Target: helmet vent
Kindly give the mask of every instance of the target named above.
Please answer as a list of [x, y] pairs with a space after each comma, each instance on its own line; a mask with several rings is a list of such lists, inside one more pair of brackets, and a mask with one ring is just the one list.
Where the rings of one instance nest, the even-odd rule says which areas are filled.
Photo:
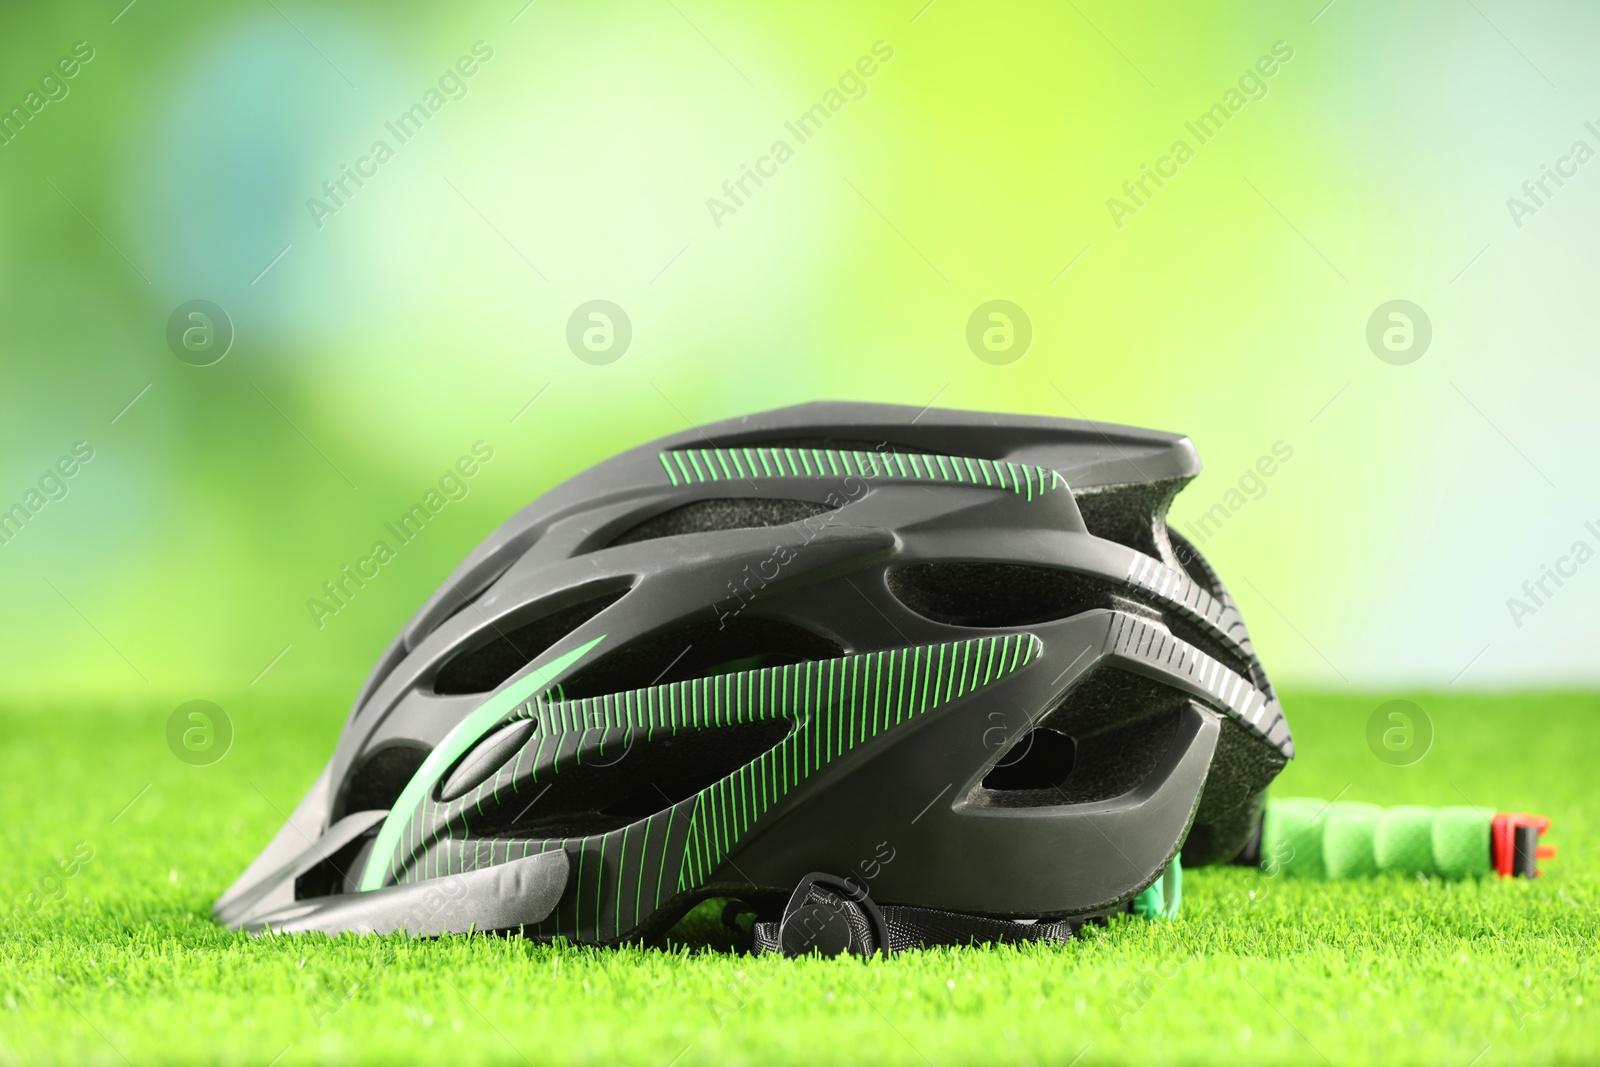
[[1100, 665], [1091, 670], [1072, 687], [1058, 704], [1043, 717], [1039, 724], [1075, 737], [1080, 742], [1079, 761], [1086, 759], [1083, 748], [1090, 738], [1135, 722], [1140, 722], [1157, 713], [1186, 703], [1189, 698], [1187, 694], [1167, 684], [1117, 667]]
[[1113, 667], [1097, 667], [1081, 680], [1053, 710], [990, 771], [972, 797], [977, 802], [1009, 807], [1028, 807], [1088, 803], [1112, 799], [1139, 787], [1151, 774], [1175, 738], [1189, 697], [1176, 689]]
[[[1252, 684], [1270, 697], [1275, 697], [1275, 692], [1262, 666], [1252, 653], [1248, 654], [1232, 643], [1222, 640], [1175, 612], [1169, 612], [1166, 620], [1173, 635], [1195, 646], [1235, 672], [1251, 680]], [[1215, 572], [1193, 544], [1176, 531], [1167, 530], [1179, 562], [1189, 578], [1223, 604], [1231, 607], [1235, 604]]]
[[458, 654], [441, 668], [434, 680], [434, 692], [439, 695], [460, 695], [490, 692], [580, 626], [622, 597], [628, 589], [613, 590], [555, 611], [511, 629], [492, 627], [486, 632], [490, 639], [487, 643]]
[[1167, 535], [1166, 515], [1172, 500], [1189, 479], [1177, 478], [1149, 482], [1075, 489], [1074, 497], [1088, 532], [1095, 536], [1121, 544], [1171, 564], [1176, 559]]
[[642, 820], [687, 799], [752, 762], [783, 740], [793, 726], [787, 719], [772, 719], [655, 736], [648, 741], [640, 736], [616, 749], [565, 767], [545, 787], [523, 782], [517, 790], [501, 787], [492, 798], [486, 791], [479, 805], [468, 805], [463, 812], [471, 834], [478, 837], [543, 839], [576, 838], [606, 833]]
[[1065, 783], [1073, 769], [1075, 744], [1070, 737], [1049, 729], [1039, 728], [1031, 731], [1013, 746], [989, 772], [982, 781], [983, 788], [996, 791], [1039, 790], [1055, 790]]
[[831, 640], [795, 623], [743, 613], [718, 617], [709, 611], [695, 621], [666, 629], [625, 644], [565, 682], [562, 689], [569, 700], [730, 673], [843, 656], [843, 648]]
[[509, 553], [502, 553], [479, 564], [458, 580], [447, 579], [445, 587], [439, 591], [424, 612], [404, 631], [403, 638], [407, 651], [415, 650], [429, 636], [456, 616], [473, 607], [493, 588], [515, 560]]
[[610, 541], [606, 548], [665, 537], [737, 529], [776, 527], [795, 523], [836, 509], [826, 504], [798, 499], [768, 498], [715, 498], [691, 502], [658, 514], [627, 529]]
[[965, 562], [908, 564], [890, 570], [887, 577], [888, 590], [909, 609], [933, 621], [966, 627], [1005, 627], [1024, 626], [1070, 616], [1098, 608], [1113, 607], [1113, 585], [1103, 580], [1057, 569], [1017, 564]]
[[1251, 681], [1258, 688], [1266, 689], [1264, 673], [1239, 649], [1231, 643], [1218, 638], [1208, 631], [1175, 612], [1168, 612], [1162, 618], [1173, 636], [1197, 648], [1219, 662], [1225, 667]]
[[393, 744], [377, 750], [365, 759], [348, 779], [329, 821], [334, 822], [348, 814], [363, 811], [390, 809], [428, 755], [430, 748], [414, 744]]
[[376, 826], [356, 837], [336, 852], [299, 875], [294, 881], [294, 897], [296, 901], [356, 891], [359, 883], [359, 877], [378, 831]]
[[470, 593], [463, 594], [460, 586], [454, 587], [453, 592], [461, 597], [459, 602], [453, 607], [431, 628], [430, 632], [477, 603], [482, 596], [489, 590], [509, 566], [509, 561], [483, 577], [479, 586]]

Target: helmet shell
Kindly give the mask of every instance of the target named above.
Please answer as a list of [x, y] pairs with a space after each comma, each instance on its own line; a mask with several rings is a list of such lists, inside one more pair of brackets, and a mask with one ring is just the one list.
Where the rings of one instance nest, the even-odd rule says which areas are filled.
[[629, 450], [550, 490], [507, 521], [462, 563], [393, 641], [361, 688], [329, 764], [289, 823], [215, 908], [221, 921], [249, 928], [449, 930], [459, 923], [604, 944], [652, 935], [710, 895], [778, 901], [810, 871], [855, 877], [880, 901], [998, 917], [1065, 918], [1106, 912], [1150, 886], [1181, 848], [1189, 865], [1231, 858], [1251, 834], [1266, 786], [1294, 752], [1287, 724], [1232, 599], [1196, 549], [1166, 527], [1167, 504], [1201, 467], [1190, 441], [1179, 436], [1089, 422], [855, 403], [817, 403], [709, 425]]

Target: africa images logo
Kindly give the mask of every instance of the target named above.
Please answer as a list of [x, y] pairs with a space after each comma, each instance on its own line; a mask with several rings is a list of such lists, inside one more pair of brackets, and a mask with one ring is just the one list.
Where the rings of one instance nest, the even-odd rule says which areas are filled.
[[394, 120], [385, 122], [383, 127], [394, 140], [394, 144], [381, 137], [373, 142], [368, 153], [356, 159], [353, 165], [341, 164], [337, 176], [324, 182], [322, 188], [326, 200], [315, 197], [308, 198], [307, 207], [318, 229], [323, 228], [326, 219], [339, 213], [366, 183], [378, 175], [380, 167], [392, 160], [398, 150], [420, 133], [424, 125], [450, 101], [463, 99], [468, 93], [468, 80], [494, 57], [494, 48], [480, 39], [471, 46], [471, 55], [463, 55], [438, 78], [436, 86], [430, 86], [419, 101], [414, 103]]
[[[1522, 582], [1521, 597], [1514, 595], [1507, 598], [1506, 605], [1512, 621], [1517, 629], [1521, 629], [1525, 618], [1535, 614], [1542, 608], [1571, 580], [1578, 577], [1580, 569], [1597, 555], [1596, 546], [1600, 546], [1600, 526], [1594, 521], [1587, 521], [1584, 526], [1585, 537], [1575, 538], [1566, 554], [1557, 558], [1553, 565], [1541, 562], [1539, 574]], [[1588, 538], [1594, 538], [1593, 545]]]
[[431, 520], [450, 503], [464, 501], [470, 493], [470, 481], [494, 456], [494, 448], [481, 439], [471, 446], [471, 455], [463, 455], [437, 480], [436, 487], [430, 487], [422, 498], [396, 519], [384, 523], [385, 538], [376, 539], [368, 553], [351, 564], [342, 565], [335, 577], [324, 582], [321, 589], [322, 597], [307, 598], [306, 605], [316, 629], [323, 629], [327, 618], [338, 614], [368, 583], [379, 575], [382, 567], [398, 557], [398, 550], [416, 539]]
[[63, 102], [70, 93], [70, 80], [76, 77], [82, 68], [96, 57], [96, 51], [88, 41], [80, 40], [73, 45], [71, 54], [60, 57], [37, 81], [38, 89], [29, 89], [20, 102], [6, 107], [0, 104], [0, 146], [7, 146], [20, 135], [25, 127], [36, 120], [49, 104]]
[[[1521, 196], [1507, 197], [1506, 205], [1510, 218], [1516, 228], [1521, 230], [1527, 218], [1535, 215], [1551, 201], [1568, 181], [1579, 176], [1579, 168], [1595, 157], [1596, 151], [1586, 139], [1578, 138], [1573, 141], [1566, 154], [1555, 159], [1554, 166], [1541, 162], [1539, 175], [1523, 182], [1520, 190]], [[1593, 120], [1584, 123], [1585, 131], [1600, 143], [1600, 127]]]
[[711, 219], [720, 230], [726, 217], [736, 214], [768, 180], [777, 176], [780, 166], [795, 158], [797, 147], [805, 144], [818, 134], [826, 124], [850, 102], [863, 100], [869, 92], [868, 80], [875, 76], [895, 55], [895, 49], [886, 41], [878, 40], [871, 47], [871, 55], [863, 55], [813, 104], [792, 121], [785, 122], [784, 127], [794, 143], [782, 137], [773, 141], [767, 153], [757, 158], [754, 165], [741, 164], [739, 176], [723, 181], [722, 197], [712, 196], [705, 201]]
[[0, 503], [0, 545], [8, 544], [21, 533], [24, 527], [51, 502], [65, 499], [71, 490], [70, 482], [95, 456], [95, 449], [87, 440], [80, 440], [73, 445], [69, 454], [62, 456], [41, 475], [35, 487], [29, 487], [19, 501], [7, 507]]
[[1182, 166], [1195, 158], [1198, 148], [1210, 143], [1231, 119], [1242, 111], [1248, 102], [1264, 100], [1269, 92], [1269, 81], [1295, 56], [1294, 49], [1286, 41], [1280, 40], [1272, 44], [1269, 55], [1263, 55], [1239, 77], [1235, 86], [1230, 86], [1221, 97], [1193, 121], [1186, 121], [1183, 126], [1194, 139], [1194, 145], [1182, 138], [1174, 141], [1167, 154], [1157, 158], [1153, 165], [1141, 164], [1141, 174], [1122, 183], [1122, 198], [1111, 196], [1106, 203], [1111, 219], [1120, 231], [1124, 227], [1126, 218], [1137, 214], [1167, 182], [1177, 177]]

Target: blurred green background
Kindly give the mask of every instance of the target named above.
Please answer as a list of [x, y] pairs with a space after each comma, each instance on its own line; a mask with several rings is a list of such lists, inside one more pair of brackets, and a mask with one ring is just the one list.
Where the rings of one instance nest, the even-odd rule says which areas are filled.
[[[811, 1054], [807, 1039], [887, 1062], [1066, 1060], [1092, 1039], [1097, 1061], [1305, 1062], [1304, 1043], [1343, 1062], [1585, 1058], [1593, 973], [1592, 692], [1600, 682], [1595, 321], [1600, 182], [1600, 9], [1571, 2], [1306, 0], [1200, 5], [933, 2], [760, 4], [713, 0], [416, 2], [12, 2], [0, 4], [0, 834], [9, 861], [0, 882], [0, 1060], [387, 1061], [436, 1046], [459, 1058], [517, 1060], [460, 1005], [484, 1006], [514, 1034], [558, 1034], [540, 1054], [649, 1063], [733, 1055], [755, 1063]], [[796, 970], [728, 1031], [704, 1008], [744, 976], [745, 958], [571, 952], [496, 939], [265, 946], [216, 929], [205, 910], [304, 792], [378, 651], [470, 548], [540, 492], [612, 453], [690, 425], [825, 397], [1099, 419], [1189, 433], [1208, 466], [1173, 511], [1237, 595], [1302, 744], [1281, 790], [1350, 799], [1531, 809], [1552, 815], [1563, 856], [1538, 883], [1303, 886], [1266, 902], [1258, 874], [1202, 870], [1171, 933], [1123, 925], [1042, 965], [985, 952], [887, 962], [883, 997], [810, 998], [833, 973]], [[493, 458], [346, 606], [319, 624], [306, 604], [476, 446]], [[216, 767], [192, 766], [163, 731], [190, 699], [220, 704], [235, 734]], [[1374, 711], [1398, 696], [1421, 702], [1415, 753], [1393, 757], [1368, 740]], [[1116, 1006], [1165, 952], [1196, 961], [1157, 1008], [1125, 1021]], [[627, 318], [606, 361], [568, 339], [575, 311], [603, 299]], [[195, 300], [221, 308], [209, 345], [175, 344]], [[977, 347], [992, 301], [1008, 301], [1012, 346]], [[328, 1019], [381, 961], [389, 969], [332, 1027]], [[77, 841], [96, 853], [84, 878], [61, 875]], [[918, 1043], [876, 1044], [892, 1015]], [[1250, 916], [1231, 913], [1233, 886], [1248, 888]]]
[[[331, 731], [379, 649], [467, 550], [542, 490], [615, 451], [692, 424], [823, 397], [1089, 417], [1189, 433], [1209, 467], [1176, 506], [1180, 525], [1223, 513], [1199, 539], [1239, 596], [1270, 669], [1288, 686], [1469, 688], [1594, 683], [1599, 565], [1559, 564], [1579, 539], [1600, 548], [1592, 414], [1600, 373], [1593, 353], [1597, 164], [1578, 165], [1574, 141], [1599, 149], [1594, 7], [1481, 0], [1385, 6], [1349, 0], [1135, 8], [1101, 2], [757, 5], [698, 0], [586, 3], [107, 3], [0, 8], [0, 324], [0, 508], [41, 503], [0, 547], [1, 670], [11, 702], [212, 700], [238, 711], [325, 698]], [[495, 458], [345, 609], [318, 628], [305, 603], [479, 440]], [[224, 359], [203, 368], [179, 360], [166, 339], [174, 309], [197, 298], [221, 306], [236, 334]], [[633, 332], [622, 358], [596, 366], [568, 348], [568, 317], [595, 298], [621, 306]], [[997, 298], [1021, 307], [1033, 334], [1026, 353], [996, 366], [966, 342], [973, 310]], [[1421, 308], [1432, 339], [1382, 359], [1368, 342], [1368, 319], [1393, 299]], [[1558, 564], [1572, 573], [1518, 619], [1506, 601]], [[707, 203], [758, 163], [770, 173], [727, 213]], [[47, 473], [81, 441], [94, 457], [58, 484]], [[1532, 202], [1521, 188], [1548, 166], [1570, 175]], [[403, 144], [388, 127], [420, 102], [427, 120]], [[348, 166], [370, 174], [334, 202], [322, 189]], [[788, 127], [818, 103], [828, 119], [803, 143]], [[1249, 473], [1281, 441], [1293, 458], [1259, 481]], [[1171, 175], [1133, 201], [1123, 189], [1148, 167]], [[1188, 127], [1222, 103], [1204, 142]], [[1179, 139], [1193, 158], [1163, 164]], [[363, 164], [381, 139], [393, 156]]]

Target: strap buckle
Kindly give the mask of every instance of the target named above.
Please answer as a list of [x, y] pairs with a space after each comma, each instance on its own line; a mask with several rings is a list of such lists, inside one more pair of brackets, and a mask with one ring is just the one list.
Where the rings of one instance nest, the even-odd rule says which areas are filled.
[[755, 922], [752, 932], [754, 953], [777, 953], [791, 957], [814, 953], [833, 957], [847, 952], [864, 957], [880, 952], [887, 956], [915, 948], [980, 944], [1009, 944], [1027, 942], [1063, 943], [1071, 940], [1085, 920], [1012, 920], [905, 905], [878, 906], [855, 880], [814, 872], [804, 877], [793, 892], [779, 922]]
[[778, 949], [784, 956], [795, 957], [815, 952], [827, 958], [847, 952], [866, 957], [887, 949], [889, 938], [883, 914], [861, 886], [849, 880], [814, 871], [802, 879], [791, 895], [778, 928]]

